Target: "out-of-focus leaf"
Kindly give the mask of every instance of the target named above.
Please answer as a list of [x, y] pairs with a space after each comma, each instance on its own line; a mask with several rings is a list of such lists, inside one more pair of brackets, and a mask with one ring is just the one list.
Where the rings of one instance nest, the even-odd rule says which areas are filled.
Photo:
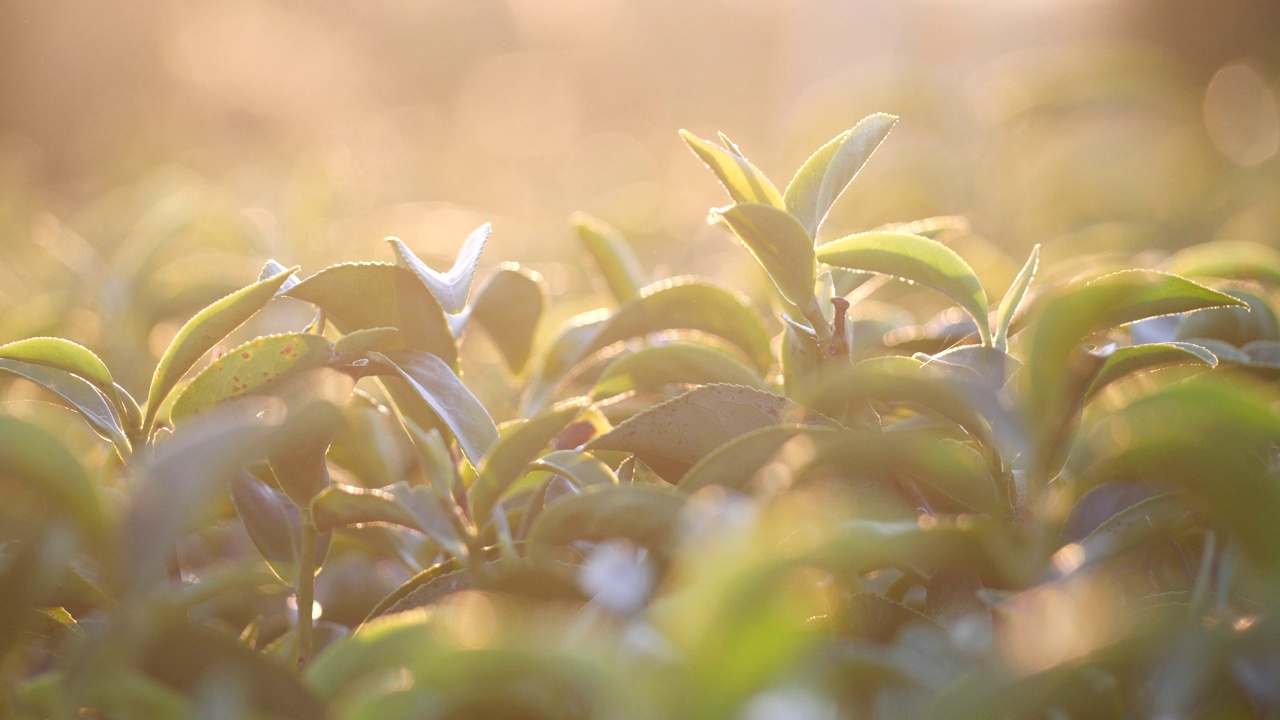
[[547, 454], [535, 461], [532, 465], [533, 469], [551, 472], [563, 476], [580, 490], [592, 485], [615, 485], [620, 483], [610, 467], [591, 454], [574, 450], [559, 450]]
[[344, 335], [333, 343], [333, 353], [338, 356], [353, 356], [376, 350], [387, 350], [388, 341], [398, 333], [398, 329], [389, 327], [361, 328]]
[[322, 491], [311, 503], [313, 521], [321, 533], [336, 528], [372, 523], [387, 523], [409, 528], [429, 536], [448, 552], [457, 557], [466, 557], [467, 546], [456, 530], [453, 522], [445, 512], [433, 490], [425, 486], [411, 487], [406, 483], [402, 482], [383, 488], [370, 489], [334, 484]]
[[313, 720], [326, 717], [325, 708], [316, 696], [296, 675], [273, 663], [229, 636], [210, 629], [175, 622], [154, 630], [149, 642], [144, 646], [140, 663], [145, 672], [169, 686], [191, 696], [198, 696], [217, 678], [230, 682], [243, 693], [243, 700], [250, 708], [268, 717]]
[[759, 203], [785, 210], [786, 206], [781, 195], [771, 181], [744, 157], [696, 136], [686, 130], [681, 130], [680, 135], [692, 150], [715, 174], [735, 202]]
[[1036, 243], [1033, 247], [1029, 258], [1004, 295], [997, 310], [994, 343], [996, 348], [1007, 351], [1008, 341], [1008, 331], [1014, 317], [1035, 275], [1038, 265], [1040, 250], [1040, 244]]
[[797, 562], [856, 575], [891, 567], [913, 571], [927, 577], [938, 569], [948, 567], [964, 567], [995, 577], [1016, 573], [1017, 569], [1006, 565], [994, 529], [987, 523], [970, 519], [956, 521], [939, 518], [936, 523], [923, 526], [915, 521], [885, 522], [858, 520], [848, 522], [837, 528], [833, 536], [817, 547], [799, 557]]
[[[369, 625], [376, 619], [394, 613], [392, 609], [415, 593], [420, 591], [445, 595], [463, 589], [469, 589], [475, 581], [474, 575], [467, 570], [459, 558], [451, 557], [421, 571], [383, 598], [370, 612], [360, 627], [360, 635], [366, 632], [373, 634], [378, 633]], [[324, 670], [311, 672], [321, 672], [328, 674], [334, 671], [335, 663], [330, 662], [321, 666]], [[374, 624], [379, 627], [385, 626], [386, 620]], [[370, 662], [362, 662], [362, 667], [368, 667]], [[322, 659], [317, 663], [325, 663], [329, 661]], [[348, 669], [357, 669], [353, 666]]]
[[0, 373], [7, 372], [30, 380], [57, 394], [74, 407], [98, 434], [111, 441], [122, 458], [129, 457], [132, 447], [110, 401], [88, 381], [68, 372], [51, 367], [21, 361], [0, 358]]
[[770, 205], [740, 202], [728, 207], [713, 211], [713, 215], [722, 219], [749, 250], [768, 275], [784, 298], [802, 309], [806, 309], [815, 304], [814, 295], [816, 268], [812, 239], [801, 224], [789, 213]]
[[48, 499], [56, 510], [75, 520], [90, 539], [101, 540], [107, 529], [107, 522], [95, 487], [80, 463], [61, 441], [33, 424], [0, 413], [0, 475], [21, 483], [25, 489]]
[[852, 128], [838, 135], [810, 156], [799, 169], [786, 188], [784, 198], [786, 208], [800, 223], [810, 237], [815, 237], [832, 206], [886, 137], [899, 118], [878, 112], [861, 120]]
[[495, 504], [506, 490], [519, 479], [528, 465], [542, 455], [543, 451], [555, 438], [583, 409], [586, 401], [580, 400], [562, 406], [509, 428], [494, 444], [486, 456], [476, 466], [476, 478], [469, 489], [470, 516], [478, 527], [484, 527]]
[[660, 390], [664, 385], [727, 383], [765, 389], [764, 381], [755, 370], [746, 366], [731, 354], [707, 344], [687, 342], [679, 342], [643, 348], [634, 353], [624, 355], [606, 366], [592, 389], [590, 396], [597, 400], [634, 390]]
[[1200, 364], [1212, 367], [1217, 365], [1217, 357], [1201, 346], [1192, 343], [1172, 342], [1136, 345], [1115, 349], [1105, 354], [1106, 359], [1086, 394], [1086, 399], [1095, 395], [1109, 385], [1127, 376], [1159, 367], [1178, 364]]
[[291, 268], [259, 281], [229, 295], [201, 310], [181, 328], [159, 361], [149, 389], [143, 425], [144, 434], [150, 430], [165, 397], [198, 360], [217, 343], [259, 311], [276, 293], [297, 268]]
[[672, 489], [657, 486], [632, 484], [613, 486], [597, 485], [586, 489], [580, 494], [563, 497], [548, 505], [535, 522], [529, 537], [531, 555], [535, 558], [551, 559], [554, 549], [578, 540], [603, 540], [613, 538], [624, 538], [659, 552], [667, 553], [672, 550], [686, 496]]
[[1121, 302], [1107, 306], [1096, 326], [1096, 330], [1123, 325], [1149, 318], [1212, 308], [1234, 306], [1248, 308], [1247, 303], [1230, 295], [1215, 291], [1179, 276], [1151, 270], [1123, 270], [1089, 281], [1088, 286], [1094, 288], [1115, 288], [1121, 293]]
[[324, 367], [290, 378], [280, 390], [286, 412], [282, 426], [275, 431], [267, 448], [267, 460], [278, 485], [297, 507], [306, 508], [315, 496], [331, 484], [326, 459], [328, 449], [342, 421], [342, 408], [349, 402], [356, 380], [346, 373]]
[[934, 240], [904, 233], [868, 232], [848, 236], [818, 247], [817, 260], [839, 267], [889, 275], [932, 287], [955, 300], [975, 321], [984, 345], [991, 345], [987, 299], [984, 289], [970, 266], [951, 249]]
[[408, 474], [412, 461], [412, 450], [393, 414], [389, 410], [365, 393], [358, 391], [342, 411], [343, 421], [335, 435], [327, 454], [328, 459], [356, 476], [365, 487], [379, 487], [396, 483]]
[[461, 381], [445, 361], [429, 353], [412, 351], [398, 351], [387, 355], [374, 355], [375, 360], [388, 366], [392, 374], [398, 375], [409, 384], [453, 433], [464, 453], [475, 466], [498, 438], [496, 425], [481, 403]]
[[250, 538], [275, 575], [290, 587], [296, 587], [299, 577], [298, 566], [300, 535], [300, 513], [283, 493], [266, 485], [246, 472], [241, 472], [230, 480], [231, 500]]
[[709, 485], [718, 485], [735, 490], [745, 491], [756, 474], [786, 443], [797, 437], [805, 437], [816, 443], [836, 435], [838, 431], [834, 428], [821, 426], [791, 424], [766, 426], [740, 435], [724, 443], [702, 458], [680, 479], [678, 486], [683, 492], [693, 493]]
[[1147, 545], [1155, 540], [1172, 536], [1186, 529], [1192, 513], [1184, 496], [1178, 493], [1167, 493], [1145, 499], [1122, 510], [1106, 520], [1081, 541], [1080, 545], [1084, 552], [1085, 563], [1093, 563]]
[[258, 337], [233, 349], [201, 371], [178, 395], [170, 411], [170, 420], [175, 424], [190, 416], [196, 415], [226, 400], [260, 392], [266, 388], [276, 386], [281, 380], [324, 365], [329, 362], [333, 354], [333, 346], [323, 337], [315, 334], [292, 333]]
[[971, 370], [980, 378], [987, 387], [993, 390], [1003, 388], [1022, 365], [1020, 361], [1005, 351], [995, 347], [980, 345], [960, 345], [947, 349], [928, 358], [927, 363], [957, 366]]
[[505, 263], [481, 286], [469, 311], [468, 322], [480, 325], [493, 341], [513, 374], [520, 374], [524, 369], [530, 356], [544, 309], [546, 292], [541, 275], [512, 263]]
[[464, 242], [451, 269], [443, 273], [435, 271], [424, 263], [398, 238], [388, 236], [387, 241], [392, 244], [396, 254], [398, 264], [412, 271], [428, 289], [446, 313], [456, 315], [465, 308], [481, 253], [491, 233], [491, 224], [485, 223], [471, 233]]
[[622, 236], [615, 229], [598, 219], [582, 213], [576, 213], [570, 219], [578, 239], [593, 259], [609, 291], [618, 303], [623, 303], [636, 295], [644, 284], [644, 273], [638, 258]]
[[1245, 241], [1216, 241], [1186, 248], [1172, 257], [1167, 264], [1168, 271], [1174, 274], [1187, 277], [1210, 277], [1234, 279], [1257, 279], [1280, 285], [1280, 251], [1268, 246]]
[[670, 482], [677, 482], [690, 467], [719, 446], [737, 436], [766, 426], [791, 423], [832, 426], [834, 422], [781, 396], [743, 386], [715, 384], [702, 386], [638, 414], [586, 444], [587, 450], [610, 450], [631, 452]]
[[1225, 294], [1247, 303], [1247, 307], [1219, 307], [1188, 314], [1178, 321], [1175, 333], [1176, 339], [1207, 338], [1219, 340], [1240, 348], [1253, 341], [1280, 341], [1280, 323], [1264, 299], [1255, 294], [1230, 288]]
[[331, 266], [302, 281], [284, 295], [318, 305], [343, 334], [366, 328], [394, 327], [401, 331], [384, 346], [388, 351], [403, 349], [431, 352], [452, 368], [457, 366], [457, 350], [455, 341], [438, 302], [426, 287], [411, 271], [386, 263], [346, 263]]

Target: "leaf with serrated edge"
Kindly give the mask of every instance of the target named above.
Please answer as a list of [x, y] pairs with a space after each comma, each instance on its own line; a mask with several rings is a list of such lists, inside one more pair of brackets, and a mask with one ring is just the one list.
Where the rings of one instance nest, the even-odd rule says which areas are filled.
[[786, 208], [800, 223], [811, 237], [816, 237], [817, 232], [835, 202], [887, 136], [899, 118], [883, 113], [879, 113], [864, 118], [852, 128], [835, 137], [806, 160], [786, 188], [784, 195]]
[[782, 197], [770, 180], [742, 156], [726, 150], [685, 130], [680, 130], [680, 135], [697, 157], [710, 168], [735, 202], [749, 202], [769, 205], [782, 210], [787, 209]]
[[1090, 288], [1117, 288], [1122, 294], [1121, 301], [1106, 308], [1097, 324], [1097, 329], [1115, 327], [1150, 318], [1224, 306], [1249, 307], [1245, 301], [1211, 289], [1179, 276], [1152, 270], [1133, 269], [1112, 273], [1088, 282]]
[[984, 289], [970, 266], [955, 252], [937, 241], [914, 235], [886, 232], [869, 232], [847, 236], [817, 248], [817, 259], [828, 264], [849, 269], [885, 274], [932, 287], [955, 300], [975, 321], [984, 345], [991, 345], [987, 299]]
[[442, 273], [434, 270], [421, 261], [400, 239], [391, 236], [386, 239], [394, 248], [398, 264], [412, 271], [426, 286], [447, 314], [456, 315], [465, 308], [481, 253], [492, 231], [490, 223], [484, 223], [466, 238], [450, 270]]
[[744, 243], [775, 285], [784, 298], [803, 309], [814, 303], [814, 292], [816, 269], [812, 239], [792, 215], [775, 207], [754, 203], [739, 203], [713, 212], [725, 221], [736, 236]]
[[1028, 259], [1004, 295], [997, 310], [996, 323], [996, 331], [994, 341], [995, 347], [1002, 350], [1006, 350], [1008, 345], [1008, 331], [1011, 323], [1037, 271], [1041, 244], [1035, 244]]
[[133, 449], [111, 403], [93, 384], [76, 375], [48, 366], [0, 358], [0, 371], [18, 375], [38, 384], [57, 394], [74, 407], [96, 432], [113, 443], [122, 458], [127, 458]]
[[542, 455], [543, 451], [555, 438], [581, 411], [586, 404], [585, 399], [578, 399], [507, 429], [476, 468], [476, 478], [469, 489], [470, 515], [478, 527], [483, 527], [495, 505], [507, 489], [519, 479], [528, 465]]
[[178, 332], [159, 361], [149, 389], [143, 424], [144, 433], [150, 430], [165, 396], [197, 361], [217, 343], [257, 313], [275, 294], [295, 271], [296, 267], [285, 270], [233, 293], [206, 307], [189, 320]]
[[633, 250], [616, 230], [602, 221], [584, 213], [576, 213], [570, 219], [577, 238], [593, 259], [607, 287], [617, 302], [621, 303], [636, 295], [644, 284], [644, 273], [641, 265]]
[[487, 410], [443, 360], [429, 353], [410, 351], [398, 351], [386, 355], [372, 354], [373, 358], [389, 365], [393, 375], [397, 375], [407, 382], [445, 424], [457, 440], [461, 449], [474, 467], [499, 438], [497, 428]]
[[1105, 362], [1098, 372], [1086, 394], [1086, 398], [1091, 398], [1107, 386], [1127, 376], [1159, 367], [1178, 364], [1199, 364], [1212, 367], [1217, 365], [1217, 357], [1211, 352], [1198, 344], [1181, 342], [1142, 344], [1117, 349], [1107, 354]]
[[327, 364], [332, 357], [332, 346], [322, 335], [294, 333], [259, 337], [235, 348], [200, 372], [181, 392], [170, 411], [170, 421], [176, 423], [226, 400], [254, 393], [286, 376]]
[[[284, 265], [273, 259], [268, 259], [260, 272], [258, 280], [261, 281], [266, 280], [288, 270]], [[285, 293], [301, 282], [295, 276], [289, 275], [275, 293], [276, 297]]]
[[116, 391], [116, 386], [106, 365], [89, 349], [69, 340], [53, 337], [33, 337], [0, 346], [0, 358], [8, 359], [46, 366], [76, 375], [88, 381], [110, 398]]

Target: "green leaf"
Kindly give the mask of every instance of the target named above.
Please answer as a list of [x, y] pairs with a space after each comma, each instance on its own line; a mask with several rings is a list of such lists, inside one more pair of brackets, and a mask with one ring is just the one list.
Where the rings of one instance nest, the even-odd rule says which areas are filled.
[[170, 411], [170, 421], [176, 423], [205, 411], [221, 402], [251, 394], [258, 394], [276, 387], [282, 380], [327, 364], [333, 356], [333, 347], [323, 336], [303, 333], [293, 333], [258, 337], [233, 349], [200, 372], [179, 394]]
[[637, 257], [625, 240], [615, 229], [598, 219], [583, 213], [576, 213], [570, 219], [578, 239], [593, 259], [609, 291], [618, 303], [623, 303], [636, 295], [644, 284], [644, 271]]
[[1104, 354], [1106, 359], [1086, 393], [1086, 399], [1092, 397], [1109, 385], [1133, 374], [1168, 365], [1187, 364], [1200, 364], [1212, 367], [1217, 365], [1217, 357], [1202, 346], [1191, 343], [1173, 342], [1169, 343], [1151, 343], [1118, 348]]
[[975, 321], [984, 345], [991, 345], [987, 299], [981, 284], [971, 268], [958, 254], [935, 240], [909, 234], [885, 232], [868, 232], [849, 236], [818, 247], [817, 259], [828, 264], [849, 269], [883, 274], [932, 287], [955, 300]]
[[832, 206], [886, 137], [899, 118], [878, 112], [865, 118], [852, 128], [840, 134], [823, 146], [807, 159], [787, 186], [784, 196], [786, 208], [800, 223], [810, 237], [815, 237]]
[[429, 353], [413, 351], [398, 351], [386, 355], [374, 354], [374, 360], [389, 367], [390, 372], [382, 373], [398, 376], [408, 383], [418, 395], [444, 423], [454, 435], [467, 458], [475, 467], [498, 439], [497, 428], [486, 409], [442, 359]]
[[524, 370], [531, 353], [546, 303], [545, 284], [540, 274], [511, 263], [504, 263], [481, 287], [469, 311], [467, 322], [478, 324], [489, 336], [513, 374], [519, 374]]
[[527, 466], [542, 455], [544, 450], [555, 438], [583, 409], [586, 400], [577, 400], [508, 428], [476, 467], [476, 478], [469, 489], [470, 516], [478, 528], [483, 528], [487, 522], [494, 506], [505, 492], [522, 476]]
[[1223, 293], [1247, 303], [1247, 307], [1220, 307], [1187, 314], [1178, 320], [1175, 332], [1175, 339], [1209, 338], [1226, 342], [1237, 347], [1242, 347], [1252, 342], [1261, 340], [1270, 341], [1280, 340], [1280, 323], [1264, 298], [1252, 293], [1236, 289], [1229, 289]]
[[580, 490], [593, 485], [618, 485], [619, 480], [609, 466], [591, 454], [574, 450], [558, 450], [547, 454], [531, 463], [531, 469], [550, 472], [564, 477]]
[[90, 539], [97, 541], [104, 539], [107, 528], [107, 520], [93, 482], [77, 459], [60, 440], [35, 425], [11, 416], [0, 414], [0, 467], [4, 476], [20, 483], [26, 490], [49, 499], [51, 505], [67, 516], [74, 519]]
[[679, 489], [691, 494], [709, 485], [716, 485], [739, 491], [747, 491], [756, 474], [785, 444], [798, 437], [805, 437], [811, 445], [833, 436], [838, 432], [835, 428], [792, 424], [766, 426], [738, 436], [722, 444], [696, 462], [678, 483]]
[[685, 130], [681, 130], [680, 135], [692, 150], [715, 174], [735, 202], [758, 203], [785, 210], [786, 206], [781, 195], [771, 181], [744, 157], [698, 137]]
[[628, 419], [609, 432], [593, 439], [585, 446], [589, 450], [612, 450], [633, 453], [668, 481], [676, 482], [697, 462], [721, 445], [738, 436], [766, 426], [788, 424], [834, 426], [834, 422], [781, 396], [744, 386], [717, 384], [700, 387], [644, 411]]
[[387, 241], [392, 244], [396, 254], [398, 264], [410, 270], [419, 278], [446, 313], [456, 315], [465, 308], [481, 253], [491, 233], [491, 224], [485, 223], [470, 234], [463, 243], [451, 269], [443, 273], [435, 271], [424, 263], [398, 238], [388, 236]]
[[284, 493], [268, 486], [248, 473], [242, 472], [230, 479], [230, 491], [233, 504], [250, 538], [276, 577], [291, 587], [297, 587], [299, 575], [299, 550], [301, 539], [301, 526], [300, 513]]
[[384, 350], [388, 349], [389, 341], [398, 333], [398, 329], [389, 327], [376, 327], [359, 329], [344, 335], [333, 343], [333, 355], [338, 356], [357, 356], [367, 352]]
[[1008, 342], [1008, 331], [1012, 321], [1037, 271], [1041, 245], [1037, 243], [1033, 247], [1029, 258], [1014, 280], [1002, 299], [998, 308], [996, 318], [996, 331], [994, 341], [995, 347], [1002, 350], [1007, 350]]
[[114, 381], [108, 368], [91, 350], [71, 341], [54, 337], [36, 337], [10, 343], [0, 346], [0, 358], [41, 365], [73, 374], [91, 383], [108, 398], [114, 400], [121, 391]]
[[327, 461], [327, 451], [343, 421], [342, 411], [354, 391], [355, 379], [346, 373], [325, 367], [290, 379], [280, 391], [285, 409], [284, 421], [274, 433], [267, 447], [267, 459], [276, 481], [282, 491], [300, 508], [308, 507], [315, 496], [331, 484]]
[[801, 556], [800, 563], [856, 575], [891, 567], [909, 570], [928, 576], [938, 569], [948, 567], [963, 567], [977, 571], [982, 575], [1005, 575], [1014, 568], [1005, 568], [999, 555], [1000, 544], [992, 541], [993, 530], [987, 523], [969, 518], [959, 521], [939, 518], [936, 523], [921, 525], [915, 521], [887, 522], [856, 520], [842, 524], [831, 537], [819, 546]]
[[1119, 302], [1106, 308], [1094, 329], [1099, 330], [1123, 325], [1145, 319], [1218, 307], [1249, 307], [1245, 301], [1210, 289], [1179, 276], [1152, 270], [1122, 270], [1089, 281], [1088, 286], [1094, 288], [1114, 288], [1122, 295]]
[[729, 353], [709, 345], [689, 342], [677, 342], [669, 344], [647, 347], [621, 357], [607, 365], [597, 380], [589, 395], [594, 401], [634, 390], [659, 390], [665, 385], [725, 383], [743, 385], [763, 390], [767, 387], [759, 374]]
[[658, 552], [669, 553], [673, 550], [682, 510], [687, 496], [672, 489], [658, 486], [632, 485], [599, 485], [588, 488], [580, 494], [565, 496], [549, 504], [538, 517], [531, 530], [529, 539], [531, 556], [535, 559], [549, 559], [554, 556], [554, 549], [578, 540], [604, 540], [612, 538], [626, 538]]
[[415, 530], [428, 536], [447, 552], [456, 557], [467, 557], [466, 543], [459, 535], [455, 525], [443, 508], [438, 497], [431, 488], [423, 486], [413, 487], [404, 481], [384, 488], [370, 489], [334, 484], [324, 490], [312, 501], [311, 510], [314, 524], [322, 532], [342, 527], [374, 523], [388, 523]]
[[198, 697], [224, 682], [238, 689], [243, 702], [258, 715], [274, 718], [313, 720], [327, 716], [325, 709], [317, 697], [295, 674], [272, 662], [241, 643], [233, 636], [211, 629], [189, 625], [185, 622], [171, 622], [155, 628], [142, 649], [139, 661], [145, 672], [168, 686], [193, 697]]
[[1187, 529], [1189, 519], [1193, 514], [1187, 504], [1185, 495], [1181, 493], [1166, 493], [1142, 500], [1122, 510], [1103, 522], [1080, 542], [1086, 563], [1093, 563], [1149, 545], [1155, 541], [1173, 536]]
[[1179, 252], [1170, 259], [1166, 266], [1169, 272], [1186, 277], [1204, 277], [1259, 280], [1280, 285], [1280, 251], [1265, 245], [1244, 241], [1216, 241], [1189, 247]]
[[772, 206], [754, 203], [738, 203], [729, 207], [713, 211], [713, 215], [725, 221], [733, 232], [747, 247], [769, 276], [783, 297], [801, 309], [807, 309], [812, 305], [816, 306], [814, 291], [816, 276], [816, 262], [811, 238], [800, 223], [785, 211]]
[[111, 403], [94, 385], [76, 375], [48, 366], [7, 359], [0, 359], [0, 372], [6, 372], [26, 378], [59, 395], [78, 411], [98, 434], [112, 442], [121, 458], [128, 458], [133, 449]]
[[453, 369], [457, 367], [457, 347], [440, 305], [422, 282], [409, 270], [385, 263], [346, 263], [328, 267], [298, 284], [284, 295], [317, 305], [340, 332], [347, 333], [366, 328], [393, 327], [401, 331], [385, 344], [386, 351], [405, 349], [429, 352], [440, 358]]
[[149, 389], [144, 420], [142, 425], [144, 434], [149, 434], [162, 402], [177, 383], [198, 360], [221, 340], [258, 312], [298, 268], [290, 268], [239, 290], [206, 307], [189, 320], [179, 331], [159, 361]]

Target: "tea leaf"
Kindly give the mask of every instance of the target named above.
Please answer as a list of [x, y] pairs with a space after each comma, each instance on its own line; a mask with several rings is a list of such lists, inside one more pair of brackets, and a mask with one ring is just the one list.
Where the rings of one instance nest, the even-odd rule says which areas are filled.
[[[284, 265], [273, 259], [268, 259], [260, 272], [258, 279], [260, 281], [266, 280], [288, 270]], [[283, 294], [301, 282], [295, 276], [290, 275], [276, 291], [275, 295], [278, 296]]]
[[78, 460], [59, 439], [33, 424], [7, 415], [0, 414], [0, 466], [5, 477], [20, 483], [24, 489], [49, 499], [50, 505], [74, 519], [90, 540], [99, 541], [104, 540], [107, 529], [107, 519], [94, 484]]
[[115, 383], [108, 368], [91, 350], [71, 341], [54, 337], [35, 337], [0, 345], [0, 359], [9, 359], [54, 368], [77, 376], [91, 383], [108, 398], [114, 400], [117, 394], [122, 392]]
[[311, 505], [312, 516], [318, 530], [322, 532], [337, 528], [372, 523], [388, 523], [412, 529], [429, 536], [443, 549], [456, 557], [467, 557], [467, 547], [433, 490], [423, 486], [413, 487], [403, 481], [384, 488], [370, 489], [334, 484], [317, 495]]
[[298, 268], [294, 267], [278, 273], [235, 292], [206, 307], [189, 320], [178, 332], [159, 361], [150, 386], [142, 427], [144, 434], [149, 433], [164, 399], [187, 371], [217, 343], [257, 313], [275, 294]]
[[559, 450], [547, 454], [531, 463], [531, 469], [547, 471], [564, 477], [580, 490], [593, 485], [616, 485], [620, 482], [609, 466], [591, 454], [574, 450]]
[[797, 437], [806, 437], [812, 443], [822, 441], [838, 434], [835, 428], [819, 426], [791, 424], [766, 426], [740, 435], [722, 444], [700, 459], [679, 481], [678, 489], [691, 494], [709, 485], [717, 485], [739, 491], [747, 491], [757, 472], [788, 442]]
[[388, 349], [389, 341], [399, 332], [397, 328], [385, 327], [377, 327], [373, 328], [364, 328], [345, 334], [333, 343], [333, 355], [338, 356], [357, 356], [371, 351]]
[[332, 356], [332, 346], [323, 336], [303, 333], [294, 333], [259, 337], [235, 348], [200, 372], [177, 397], [170, 411], [170, 421], [175, 423], [206, 410], [221, 402], [274, 387], [283, 379], [327, 364]]
[[1117, 303], [1108, 304], [1095, 326], [1094, 331], [1127, 324], [1149, 318], [1225, 306], [1249, 307], [1245, 301], [1213, 290], [1178, 276], [1151, 270], [1125, 270], [1102, 276], [1089, 282], [1087, 286], [1094, 288], [1113, 288], [1122, 294]]
[[469, 489], [470, 515], [477, 527], [483, 528], [495, 504], [506, 490], [522, 476], [527, 466], [542, 455], [543, 451], [568, 424], [581, 412], [586, 403], [580, 399], [506, 429], [480, 463], [476, 465], [476, 478]]
[[1113, 350], [1105, 355], [1106, 359], [1085, 395], [1086, 399], [1091, 398], [1107, 386], [1130, 375], [1163, 366], [1179, 364], [1202, 364], [1211, 367], [1216, 366], [1218, 361], [1215, 355], [1201, 346], [1192, 343], [1173, 342], [1169, 343], [1153, 343], [1130, 346]]
[[446, 313], [456, 315], [465, 308], [481, 253], [491, 233], [491, 224], [485, 223], [471, 233], [464, 242], [451, 269], [443, 273], [435, 271], [424, 263], [398, 238], [388, 236], [387, 241], [392, 244], [399, 265], [412, 271], [428, 289]]
[[816, 268], [812, 239], [794, 217], [783, 210], [767, 205], [740, 202], [729, 207], [714, 211], [713, 214], [724, 220], [733, 232], [746, 246], [771, 279], [784, 298], [803, 309], [815, 304], [814, 295]]
[[645, 348], [618, 358], [606, 366], [589, 394], [595, 401], [633, 390], [660, 390], [664, 385], [727, 383], [747, 386], [762, 390], [766, 388], [763, 380], [756, 371], [746, 366], [731, 354], [709, 345], [686, 342], [679, 342]]
[[1209, 277], [1233, 279], [1254, 279], [1280, 285], [1280, 251], [1268, 246], [1245, 241], [1215, 241], [1186, 248], [1172, 257], [1166, 265], [1169, 272], [1183, 277]]
[[581, 494], [565, 496], [548, 505], [535, 522], [529, 536], [530, 552], [535, 561], [553, 558], [555, 548], [566, 545], [576, 540], [603, 540], [613, 538], [625, 538], [658, 552], [668, 553], [672, 550], [686, 496], [672, 489], [657, 486], [632, 484], [614, 486], [598, 485], [587, 488]]
[[454, 435], [467, 458], [475, 466], [498, 439], [497, 429], [486, 409], [442, 359], [426, 352], [402, 350], [384, 355], [372, 354], [373, 359], [390, 367], [390, 373], [403, 379], [443, 422]]
[[570, 219], [578, 239], [593, 259], [609, 291], [617, 303], [623, 303], [636, 295], [644, 284], [644, 273], [640, 262], [624, 239], [615, 229], [598, 219], [582, 213], [576, 213]]
[[735, 202], [757, 203], [771, 206], [785, 211], [786, 206], [781, 195], [771, 181], [744, 157], [696, 136], [686, 130], [681, 130], [680, 135], [693, 152], [712, 170]]
[[807, 159], [787, 186], [784, 196], [785, 206], [811, 237], [815, 237], [830, 209], [886, 137], [899, 118], [879, 112], [865, 118], [853, 127], [832, 139]]
[[1142, 500], [1120, 511], [1102, 523], [1080, 542], [1087, 563], [1092, 563], [1149, 545], [1153, 540], [1175, 535], [1187, 529], [1189, 518], [1193, 515], [1182, 493], [1166, 493]]
[[132, 450], [132, 446], [116, 414], [116, 410], [108, 400], [93, 384], [72, 373], [44, 365], [0, 358], [0, 373], [6, 372], [23, 377], [44, 387], [60, 396], [76, 409], [98, 434], [112, 442], [122, 458], [128, 458]]
[[818, 247], [817, 260], [848, 269], [889, 275], [930, 286], [955, 300], [973, 319], [977, 325], [984, 345], [991, 345], [986, 294], [974, 272], [962, 258], [949, 248], [935, 240], [908, 234], [884, 232], [868, 232], [849, 236]]
[[1008, 342], [1008, 331], [1012, 321], [1035, 275], [1038, 265], [1041, 244], [1035, 244], [1028, 259], [1004, 295], [997, 310], [996, 321], [996, 331], [994, 341], [995, 347], [1002, 350], [1007, 350]]
[[283, 493], [268, 486], [245, 471], [231, 478], [230, 489], [232, 502], [250, 538], [275, 575], [290, 587], [297, 587], [299, 546], [301, 536], [300, 513], [297, 508]]
[[330, 266], [303, 281], [284, 295], [317, 305], [340, 332], [346, 333], [369, 328], [393, 327], [401, 331], [384, 345], [386, 351], [405, 349], [428, 352], [440, 358], [453, 369], [457, 367], [457, 347], [440, 305], [422, 282], [409, 270], [385, 263], [346, 263]]
[[631, 452], [670, 482], [676, 482], [697, 462], [721, 445], [735, 437], [766, 426], [793, 423], [808, 425], [835, 426], [834, 422], [781, 396], [743, 386], [717, 384], [700, 387], [635, 415], [605, 434], [595, 438], [586, 445], [588, 450], [613, 450]]
[[468, 323], [478, 323], [491, 338], [512, 373], [519, 375], [524, 369], [530, 356], [544, 310], [546, 289], [541, 275], [512, 263], [504, 263], [479, 290], [468, 315]]

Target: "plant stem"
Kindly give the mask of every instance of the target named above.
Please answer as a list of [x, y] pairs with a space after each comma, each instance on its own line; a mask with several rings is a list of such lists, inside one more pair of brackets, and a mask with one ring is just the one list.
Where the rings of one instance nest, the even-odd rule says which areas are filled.
[[309, 511], [304, 509], [302, 515], [298, 582], [295, 595], [297, 610], [296, 665], [299, 670], [303, 669], [309, 660], [312, 648], [313, 621], [312, 610], [314, 604], [315, 572], [318, 538]]

